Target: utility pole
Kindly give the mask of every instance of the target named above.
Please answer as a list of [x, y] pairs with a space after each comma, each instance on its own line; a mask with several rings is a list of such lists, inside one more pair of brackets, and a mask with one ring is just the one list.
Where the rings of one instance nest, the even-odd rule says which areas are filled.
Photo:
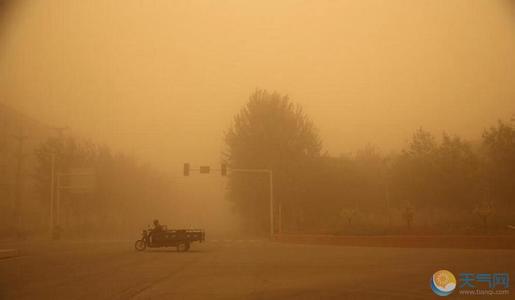
[[[59, 200], [59, 194], [56, 200], [56, 169], [57, 149], [53, 149], [51, 154], [51, 158], [50, 191], [50, 209], [49, 226], [50, 236], [53, 240], [55, 233], [55, 225], [59, 225]], [[62, 142], [64, 135], [63, 131], [69, 128], [67, 127], [53, 127], [52, 129], [56, 130], [59, 142]], [[57, 177], [57, 184], [59, 187], [59, 182]], [[55, 206], [57, 206], [57, 212], [55, 212]]]
[[61, 178], [60, 174], [57, 174], [56, 183], [56, 193], [57, 191], [56, 198], [56, 217], [55, 215], [56, 220], [56, 224], [60, 227], [60, 211], [61, 193]]
[[24, 151], [24, 142], [28, 137], [22, 134], [24, 130], [20, 129], [20, 133], [17, 135], [12, 135], [13, 138], [17, 140], [18, 144], [16, 156], [16, 160], [15, 189], [14, 217], [15, 218], [16, 228], [17, 232], [20, 233], [21, 217], [21, 206], [23, 186], [24, 179], [23, 176], [23, 165], [25, 156]]
[[49, 228], [50, 236], [52, 237], [53, 235], [54, 219], [54, 201], [55, 181], [54, 183], [55, 177], [55, 158], [56, 156], [54, 151], [51, 155], [51, 159], [50, 190], [50, 209]]

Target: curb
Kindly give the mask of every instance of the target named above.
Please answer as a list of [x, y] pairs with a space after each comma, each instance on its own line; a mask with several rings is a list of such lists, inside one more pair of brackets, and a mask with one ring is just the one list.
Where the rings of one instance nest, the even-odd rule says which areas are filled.
[[19, 255], [19, 251], [16, 249], [0, 249], [0, 259], [4, 259], [13, 257], [17, 257]]
[[344, 246], [373, 247], [419, 248], [443, 248], [466, 249], [515, 249], [515, 236], [511, 235], [507, 236], [461, 236], [457, 235], [449, 236], [345, 236], [323, 235], [282, 234], [274, 236], [274, 240], [281, 242], [304, 244], [335, 245]]

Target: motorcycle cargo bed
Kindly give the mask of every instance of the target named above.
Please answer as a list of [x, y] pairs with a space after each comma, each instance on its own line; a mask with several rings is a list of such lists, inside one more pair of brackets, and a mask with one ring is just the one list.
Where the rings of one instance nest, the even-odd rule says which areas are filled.
[[168, 229], [161, 232], [153, 234], [156, 240], [167, 241], [186, 241], [195, 242], [193, 241], [203, 242], [205, 239], [205, 231], [198, 229]]

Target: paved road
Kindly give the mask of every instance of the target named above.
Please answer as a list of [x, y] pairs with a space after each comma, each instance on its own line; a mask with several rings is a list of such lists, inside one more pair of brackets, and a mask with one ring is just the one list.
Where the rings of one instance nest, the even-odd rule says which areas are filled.
[[[190, 253], [178, 253], [173, 249], [150, 251], [140, 253], [133, 251], [132, 242], [34, 242], [15, 245], [20, 249], [21, 257], [0, 260], [0, 299], [247, 299], [435, 299], [428, 285], [431, 274], [437, 270], [446, 268], [454, 272], [509, 272], [515, 277], [515, 250], [404, 249], [326, 246], [284, 244], [262, 240], [219, 240], [194, 245]], [[507, 299], [511, 296], [494, 296], [487, 299]], [[480, 299], [476, 296], [462, 296], [461, 299]], [[14, 246], [0, 243], [0, 248]], [[460, 299], [455, 293], [452, 298]]]

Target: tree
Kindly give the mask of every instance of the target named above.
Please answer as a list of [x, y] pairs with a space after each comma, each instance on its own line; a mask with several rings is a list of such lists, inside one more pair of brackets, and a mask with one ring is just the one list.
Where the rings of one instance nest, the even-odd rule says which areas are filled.
[[[82, 193], [72, 193], [67, 190], [61, 191], [61, 210], [63, 233], [70, 232], [85, 234], [104, 231], [105, 228], [110, 228], [109, 234], [122, 233], [136, 222], [141, 222], [145, 219], [152, 219], [170, 200], [169, 181], [151, 167], [139, 164], [134, 158], [121, 154], [112, 154], [110, 149], [105, 146], [100, 146], [71, 137], [67, 137], [62, 139], [50, 138], [36, 148], [37, 167], [35, 171], [35, 178], [41, 194], [41, 199], [49, 209], [49, 200], [51, 176], [51, 153], [55, 154], [55, 167], [56, 173], [67, 173], [75, 168], [90, 168], [95, 170], [96, 184], [95, 189]], [[43, 213], [46, 214], [49, 210], [45, 209]]]
[[477, 215], [481, 218], [483, 229], [484, 230], [486, 231], [488, 227], [488, 219], [492, 217], [495, 213], [495, 210], [494, 205], [492, 201], [480, 201], [475, 207], [473, 211], [473, 213]]
[[424, 128], [419, 128], [413, 135], [412, 139], [409, 144], [409, 147], [407, 151], [408, 155], [417, 156], [430, 155], [434, 150], [436, 146], [436, 142], [434, 137], [430, 132], [423, 129]]
[[507, 211], [512, 211], [514, 207], [515, 189], [515, 127], [500, 120], [496, 126], [484, 131], [483, 136], [483, 148], [485, 156], [484, 176], [486, 177], [485, 183], [488, 197], [495, 200], [498, 205]]
[[479, 177], [479, 160], [476, 154], [472, 150], [471, 145], [457, 136], [450, 136], [444, 133], [442, 139], [435, 152], [434, 164], [435, 170], [435, 176], [433, 180], [434, 190], [436, 191], [437, 199], [436, 205], [439, 207], [454, 210], [462, 210], [480, 194]]
[[340, 211], [340, 216], [347, 221], [348, 226], [352, 225], [352, 221], [357, 215], [357, 210], [354, 208], [342, 208]]
[[356, 201], [360, 210], [365, 211], [372, 211], [383, 210], [385, 207], [387, 184], [387, 177], [388, 167], [387, 162], [388, 160], [375, 146], [369, 145], [357, 151], [353, 161], [355, 165], [355, 176], [357, 180], [355, 184], [359, 192], [356, 193]]
[[437, 148], [437, 144], [435, 139], [431, 133], [422, 129], [418, 129], [413, 135], [406, 150], [394, 160], [393, 164], [391, 190], [397, 206], [400, 207], [406, 202], [410, 202], [412, 206], [419, 208], [430, 205], [437, 196], [434, 189], [435, 169], [435, 155]]
[[405, 221], [406, 221], [406, 225], [408, 229], [411, 229], [413, 222], [415, 213], [415, 209], [411, 202], [407, 202], [404, 207], [402, 212], [402, 216]]
[[[271, 93], [265, 90], [256, 90], [251, 96], [247, 103], [234, 118], [234, 122], [225, 135], [226, 150], [224, 154], [224, 160], [231, 168], [272, 169], [274, 174], [276, 200], [281, 201], [284, 211], [293, 204], [300, 195], [298, 193], [303, 166], [321, 155], [321, 142], [313, 123], [303, 111], [301, 107], [290, 101], [288, 97], [275, 92]], [[230, 176], [228, 196], [237, 209], [248, 222], [251, 229], [263, 231], [267, 227], [268, 193], [267, 178], [241, 173], [235, 173]]]
[[396, 161], [393, 170], [393, 187], [398, 203], [410, 201], [415, 208], [427, 210], [429, 216], [433, 216], [433, 212], [447, 212], [451, 214], [461, 212], [480, 195], [479, 175], [480, 164], [478, 156], [474, 153], [470, 144], [457, 136], [451, 136], [444, 133], [441, 139], [437, 140], [428, 132], [419, 129], [413, 136], [408, 148]]

